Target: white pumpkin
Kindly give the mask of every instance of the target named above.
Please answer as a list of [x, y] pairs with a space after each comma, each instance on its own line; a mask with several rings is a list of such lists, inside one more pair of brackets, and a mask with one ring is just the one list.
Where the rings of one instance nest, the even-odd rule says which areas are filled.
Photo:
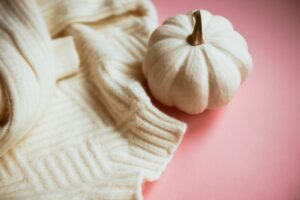
[[252, 67], [252, 58], [248, 51], [247, 43], [243, 37], [233, 29], [232, 24], [225, 18], [217, 15], [213, 15], [209, 12], [205, 10], [200, 10], [184, 15], [179, 15], [168, 19], [152, 33], [148, 44], [148, 48], [143, 65], [143, 72], [147, 79], [149, 88], [154, 97], [164, 104], [170, 106], [175, 106], [183, 111], [192, 114], [200, 113], [207, 108], [215, 108], [227, 104], [238, 89], [240, 85], [246, 78]]

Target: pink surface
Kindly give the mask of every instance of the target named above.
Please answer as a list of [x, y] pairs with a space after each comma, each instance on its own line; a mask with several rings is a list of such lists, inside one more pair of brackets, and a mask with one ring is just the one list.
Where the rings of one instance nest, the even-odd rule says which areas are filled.
[[187, 115], [175, 109], [171, 109], [157, 104], [164, 111], [188, 123], [188, 130], [181, 145], [167, 169], [159, 181], [145, 185], [144, 194], [146, 200], [288, 200], [300, 200], [300, 23], [300, 2], [288, 0], [251, 0], [247, 1], [233, 0], [222, 1], [218, 0], [177, 0], [167, 1], [153, 0], [158, 12], [160, 22], [164, 21], [167, 17], [199, 8], [206, 9], [216, 14], [222, 15], [230, 19], [236, 30], [246, 38], [254, 61], [254, 70], [229, 105], [221, 109], [206, 112], [202, 114], [193, 116]]

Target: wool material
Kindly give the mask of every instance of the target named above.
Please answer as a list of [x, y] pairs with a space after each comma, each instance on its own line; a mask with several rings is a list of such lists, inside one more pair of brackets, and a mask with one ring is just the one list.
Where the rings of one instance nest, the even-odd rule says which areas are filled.
[[159, 178], [181, 141], [186, 128], [185, 124], [163, 113], [153, 105], [145, 90], [145, 79], [142, 72], [142, 65], [149, 35], [156, 26], [156, 11], [149, 0], [87, 0], [83, 1], [73, 0], [37, 0], [1, 0], [0, 5], [0, 99], [0, 200], [64, 200], [69, 199], [92, 200], [142, 199], [142, 185], [144, 181], [151, 181]]

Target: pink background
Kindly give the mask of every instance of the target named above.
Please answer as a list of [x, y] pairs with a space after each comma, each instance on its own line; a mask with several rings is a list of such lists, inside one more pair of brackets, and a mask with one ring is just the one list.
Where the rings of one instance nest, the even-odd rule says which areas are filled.
[[145, 185], [144, 194], [146, 200], [270, 200], [300, 200], [300, 2], [296, 0], [251, 0], [247, 1], [235, 0], [169, 0], [153, 0], [158, 12], [160, 23], [170, 16], [200, 8], [206, 9], [216, 14], [222, 15], [230, 19], [236, 30], [246, 38], [254, 61], [254, 68], [248, 79], [242, 86], [239, 91], [229, 105], [221, 109], [209, 111], [199, 115], [191, 116], [174, 109], [167, 108], [156, 103], [162, 110], [177, 118], [187, 122], [189, 127], [182, 144], [159, 181]]

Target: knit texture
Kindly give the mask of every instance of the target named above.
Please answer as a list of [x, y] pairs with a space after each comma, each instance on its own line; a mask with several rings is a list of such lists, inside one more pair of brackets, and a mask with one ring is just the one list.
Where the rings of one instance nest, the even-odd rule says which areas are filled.
[[55, 200], [142, 199], [142, 185], [144, 181], [150, 181], [158, 179], [180, 143], [186, 128], [185, 124], [166, 115], [153, 106], [145, 90], [145, 82], [141, 67], [145, 52], [148, 38], [156, 24], [156, 15], [152, 4], [147, 0], [68, 0], [38, 1], [0, 0], [0, 51], [1, 103], [5, 105], [0, 108], [1, 113], [0, 144], [0, 200]]

